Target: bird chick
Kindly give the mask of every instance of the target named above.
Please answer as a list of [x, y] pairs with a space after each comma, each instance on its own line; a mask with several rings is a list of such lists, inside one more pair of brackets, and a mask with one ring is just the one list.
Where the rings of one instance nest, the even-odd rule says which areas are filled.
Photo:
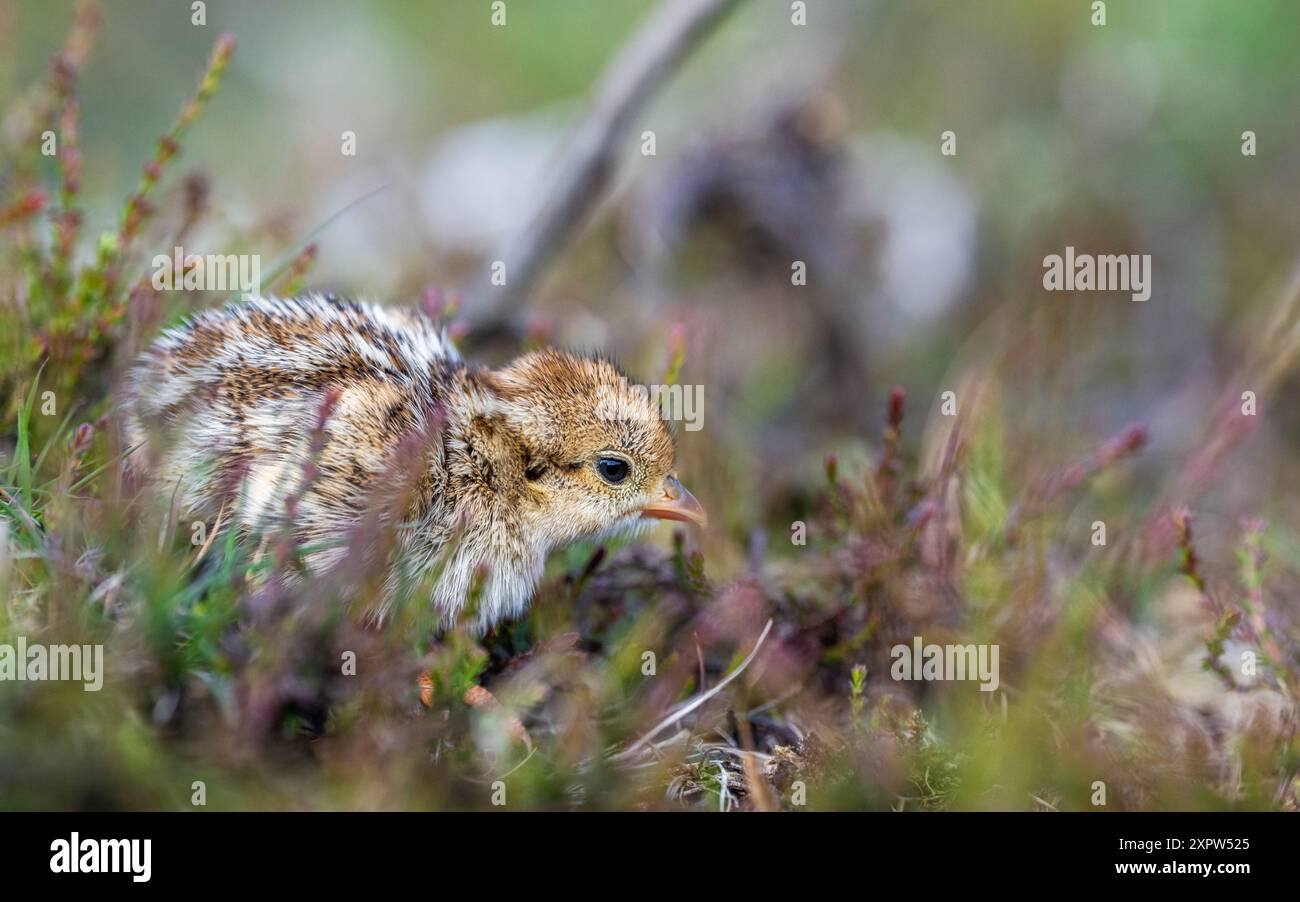
[[548, 349], [527, 353], [497, 371], [467, 364], [441, 331], [422, 314], [320, 296], [284, 300], [260, 298], [201, 314], [161, 335], [128, 376], [123, 406], [131, 467], [191, 518], [217, 519], [251, 536], [293, 535], [309, 571], [320, 574], [374, 552], [375, 541], [358, 541], [368, 517], [392, 530], [393, 546], [382, 552], [387, 575], [380, 617], [401, 585], [432, 584], [432, 603], [448, 626], [474, 601], [471, 625], [481, 631], [525, 612], [549, 552], [575, 540], [635, 532], [657, 518], [705, 524], [705, 511], [674, 475], [674, 442], [652, 398], [607, 359]]

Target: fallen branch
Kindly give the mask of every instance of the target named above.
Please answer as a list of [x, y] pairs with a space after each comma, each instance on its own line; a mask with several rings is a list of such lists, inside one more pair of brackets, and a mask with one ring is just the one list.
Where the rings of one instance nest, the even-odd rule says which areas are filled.
[[493, 287], [486, 275], [480, 277], [466, 311], [472, 331], [521, 332], [521, 320], [512, 308], [525, 297], [552, 258], [578, 226], [610, 180], [618, 156], [621, 139], [657, 88], [739, 0], [669, 0], [656, 8], [614, 59], [602, 78], [593, 105], [558, 164], [553, 184], [533, 221], [504, 244], [494, 258], [506, 264], [507, 284]]

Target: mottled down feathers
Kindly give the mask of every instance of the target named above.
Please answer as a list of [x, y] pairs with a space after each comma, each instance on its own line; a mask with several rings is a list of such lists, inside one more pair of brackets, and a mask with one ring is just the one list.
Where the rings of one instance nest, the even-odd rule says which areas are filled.
[[[180, 515], [238, 530], [255, 540], [291, 532], [313, 573], [344, 572], [370, 555], [383, 554], [385, 605], [405, 586], [431, 585], [432, 601], [447, 623], [460, 616], [475, 586], [475, 626], [481, 630], [525, 610], [551, 550], [576, 539], [635, 529], [650, 516], [703, 522], [703, 511], [673, 477], [674, 444], [651, 399], [608, 360], [552, 350], [528, 353], [499, 371], [467, 365], [436, 326], [419, 313], [315, 296], [290, 300], [256, 299], [199, 315], [160, 336], [130, 373], [123, 402], [131, 469], [141, 474], [161, 499], [175, 499]], [[375, 533], [393, 537], [387, 546], [376, 547]], [[626, 473], [616, 485], [604, 477]]]

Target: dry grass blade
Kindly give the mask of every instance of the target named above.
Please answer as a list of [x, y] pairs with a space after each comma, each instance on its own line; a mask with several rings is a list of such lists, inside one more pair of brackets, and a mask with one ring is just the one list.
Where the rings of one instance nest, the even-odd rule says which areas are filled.
[[710, 690], [701, 693], [679, 706], [650, 731], [622, 752], [611, 757], [611, 761], [619, 763], [631, 760], [661, 732], [697, 709], [717, 694], [744, 672], [757, 655], [773, 626], [773, 620], [769, 619], [749, 655], [729, 674]]

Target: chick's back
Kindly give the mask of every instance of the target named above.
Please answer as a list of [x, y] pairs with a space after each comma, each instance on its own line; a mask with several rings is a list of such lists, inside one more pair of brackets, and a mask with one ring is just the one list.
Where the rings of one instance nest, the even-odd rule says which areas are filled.
[[[296, 498], [293, 528], [302, 541], [331, 537], [358, 520], [379, 477], [391, 468], [393, 451], [412, 435], [428, 434], [450, 384], [464, 376], [464, 366], [454, 347], [425, 316], [322, 296], [283, 300], [261, 298], [202, 314], [166, 332], [154, 343], [128, 378], [124, 416], [132, 468], [141, 470], [187, 514], [210, 518], [239, 499], [229, 517], [247, 528], [265, 529], [283, 520], [287, 498]], [[418, 487], [426, 500], [437, 496], [436, 469], [426, 469]], [[314, 477], [303, 485], [314, 452]]]

